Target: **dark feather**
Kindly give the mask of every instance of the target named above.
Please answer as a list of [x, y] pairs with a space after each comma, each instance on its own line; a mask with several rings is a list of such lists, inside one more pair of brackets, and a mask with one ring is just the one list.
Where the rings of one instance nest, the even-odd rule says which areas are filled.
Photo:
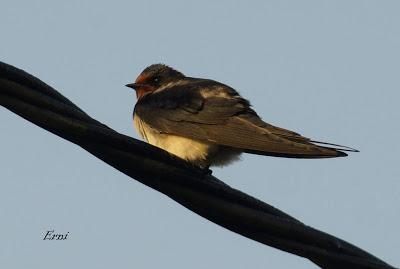
[[[335, 148], [315, 145], [310, 139], [302, 136], [298, 133], [274, 126], [264, 122], [259, 117], [251, 108], [249, 102], [238, 95], [236, 91], [226, 85], [210, 80], [187, 78], [191, 82], [184, 85], [175, 86], [148, 95], [138, 102], [135, 108], [135, 113], [145, 122], [161, 132], [214, 143], [242, 150], [249, 153], [284, 157], [301, 158], [321, 158], [347, 156], [344, 152], [339, 151]], [[206, 93], [206, 98], [202, 97]]]

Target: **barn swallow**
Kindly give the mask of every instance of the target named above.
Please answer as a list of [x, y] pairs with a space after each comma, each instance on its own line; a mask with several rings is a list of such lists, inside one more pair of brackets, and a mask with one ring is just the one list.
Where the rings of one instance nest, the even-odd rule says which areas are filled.
[[144, 69], [134, 82], [126, 85], [136, 91], [137, 101], [133, 113], [135, 129], [147, 142], [202, 168], [226, 165], [238, 159], [241, 153], [247, 153], [271, 156], [293, 158], [327, 158], [348, 156], [344, 151], [356, 152], [357, 150], [347, 147], [329, 143], [314, 141], [295, 132], [271, 125], [263, 121], [251, 107], [249, 101], [240, 96], [238, 92], [229, 86], [213, 80], [189, 77], [166, 65], [160, 64], [153, 64]]

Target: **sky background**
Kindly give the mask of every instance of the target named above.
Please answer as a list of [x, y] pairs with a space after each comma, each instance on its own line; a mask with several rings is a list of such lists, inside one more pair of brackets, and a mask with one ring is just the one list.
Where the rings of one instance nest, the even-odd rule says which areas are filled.
[[[319, 160], [297, 160], [245, 155], [240, 162], [226, 168], [213, 170], [216, 176], [230, 185], [273, 205], [312, 226], [353, 243], [395, 266], [400, 266], [400, 187], [399, 142], [400, 30], [399, 1], [361, 1], [348, 1], [193, 1], [3, 1], [0, 10], [0, 60], [27, 71], [55, 88], [92, 116], [118, 131], [136, 138], [131, 117], [135, 99], [134, 92], [125, 87], [149, 64], [163, 62], [188, 75], [214, 79], [230, 85], [251, 101], [255, 109], [265, 121], [319, 140], [351, 146], [362, 151], [346, 158]], [[5, 109], [0, 107], [0, 267], [6, 268], [95, 268], [318, 268], [307, 260], [266, 246], [231, 232], [193, 213], [167, 197], [135, 181], [102, 162], [77, 146], [43, 130]], [[42, 241], [46, 231], [54, 229], [59, 233], [69, 232], [67, 241]]]

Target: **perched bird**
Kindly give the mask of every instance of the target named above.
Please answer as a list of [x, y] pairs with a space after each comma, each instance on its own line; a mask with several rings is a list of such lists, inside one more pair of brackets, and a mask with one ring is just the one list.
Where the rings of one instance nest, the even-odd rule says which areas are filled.
[[293, 158], [326, 158], [348, 156], [342, 151], [358, 151], [351, 148], [329, 143], [314, 141], [295, 132], [271, 125], [263, 121], [251, 107], [249, 101], [240, 96], [237, 91], [230, 87], [214, 80], [188, 77], [168, 66], [161, 64], [154, 64], [144, 69], [133, 83], [125, 85], [136, 90], [137, 100], [134, 110], [134, 126], [141, 137], [151, 144], [167, 151], [195, 165], [205, 168], [212, 166], [223, 166], [237, 159], [242, 152], [263, 155]]

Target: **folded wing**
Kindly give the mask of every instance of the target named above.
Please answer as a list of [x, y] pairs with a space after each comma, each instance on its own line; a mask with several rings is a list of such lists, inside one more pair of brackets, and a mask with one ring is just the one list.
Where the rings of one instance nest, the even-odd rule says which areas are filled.
[[251, 109], [248, 101], [240, 97], [237, 92], [227, 86], [211, 81], [202, 81], [184, 86], [179, 86], [155, 93], [145, 97], [136, 104], [135, 115], [140, 117], [144, 122], [163, 133], [177, 135], [197, 140], [210, 142], [242, 150], [249, 153], [264, 155], [295, 158], [323, 158], [347, 156], [343, 151], [356, 151], [352, 149], [333, 144], [318, 142], [329, 146], [319, 146], [313, 141], [294, 132], [268, 124], [261, 120], [257, 114]]

